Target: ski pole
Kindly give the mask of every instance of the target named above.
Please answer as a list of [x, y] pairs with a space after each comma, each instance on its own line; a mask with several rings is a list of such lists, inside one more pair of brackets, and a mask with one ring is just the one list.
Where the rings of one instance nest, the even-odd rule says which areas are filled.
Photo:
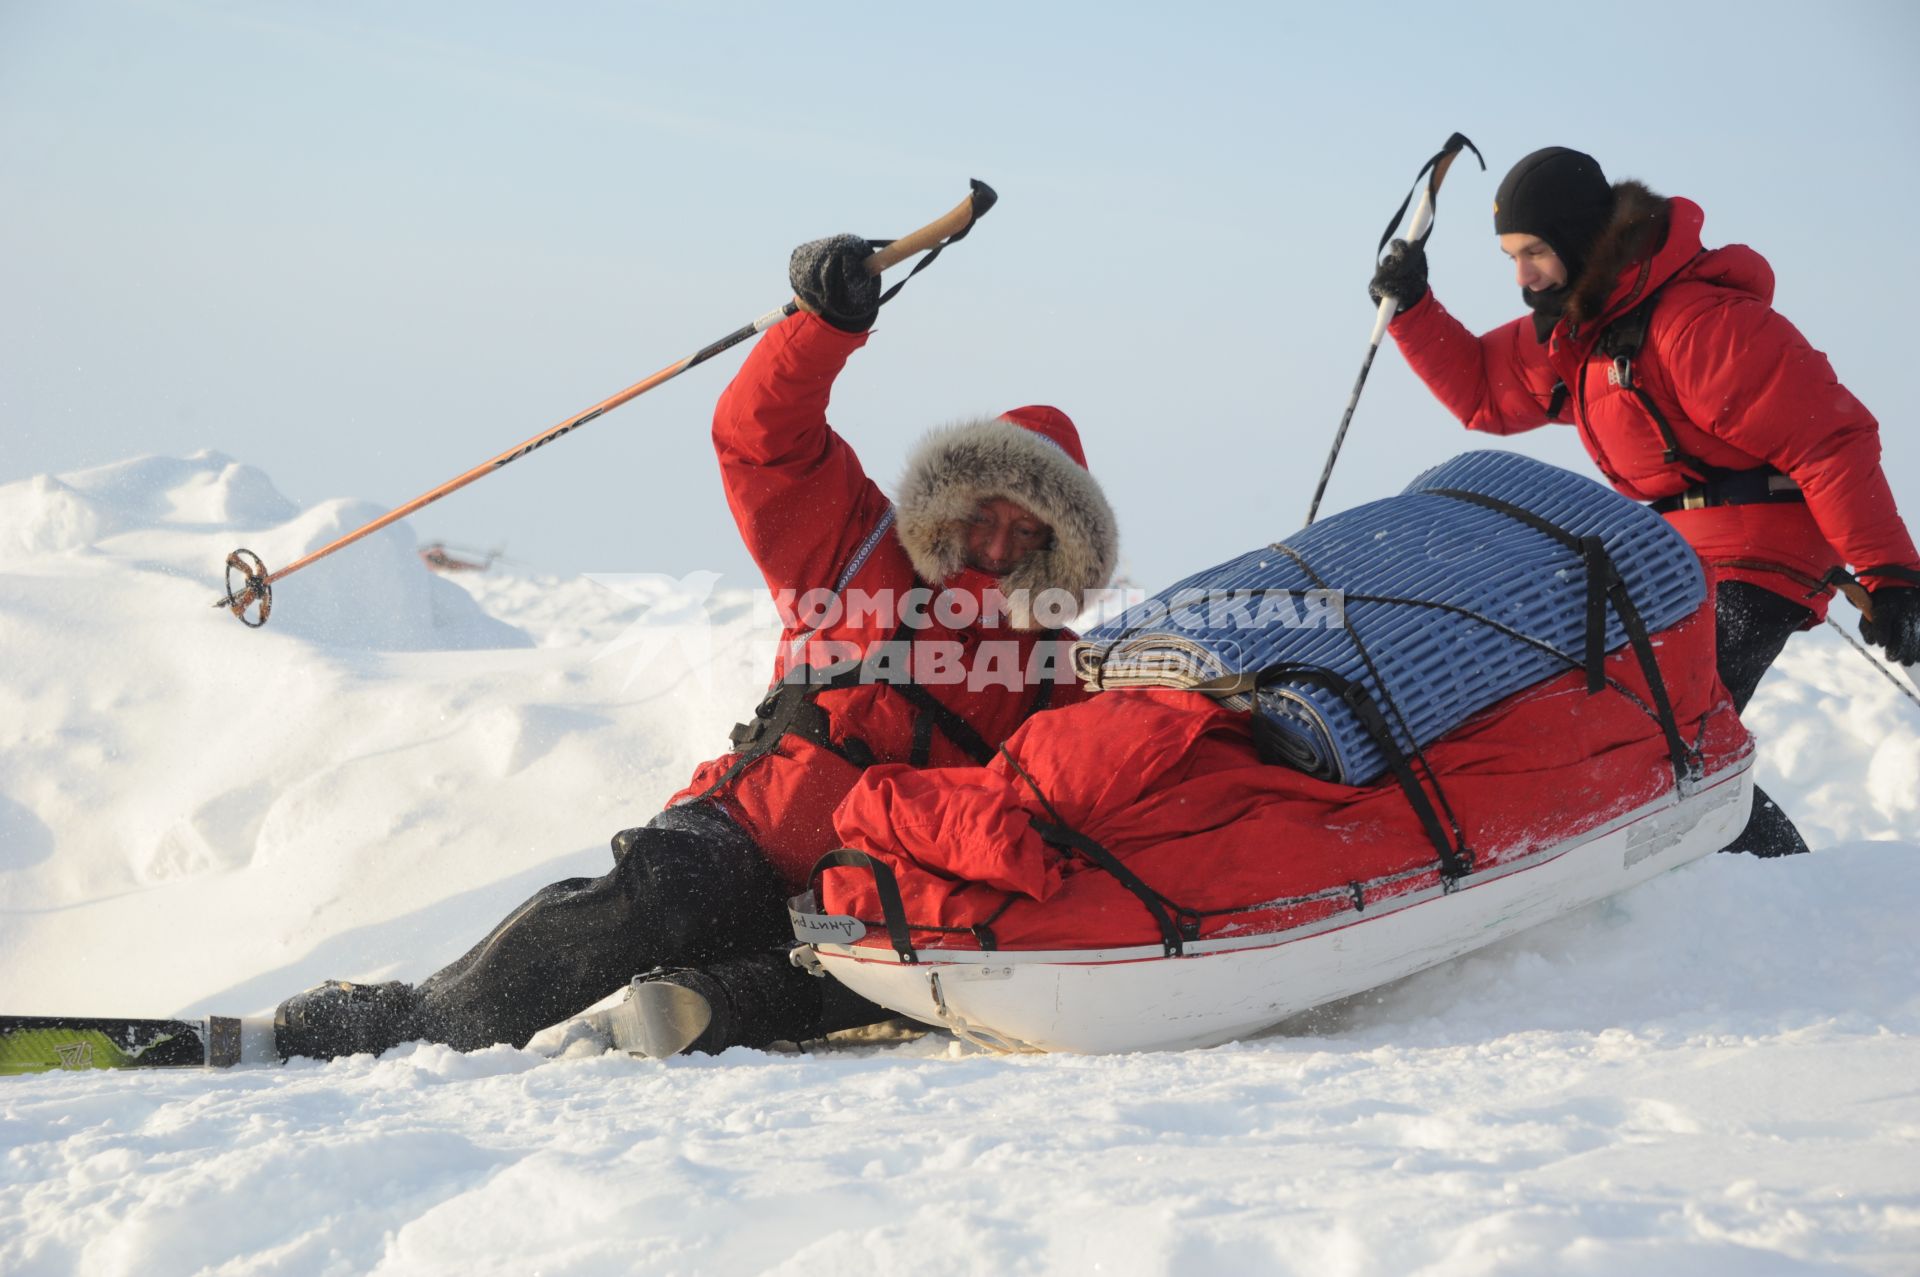
[[[1920, 688], [1920, 665], [1881, 659], [1829, 615], [1826, 622], [1871, 665], [1910, 700], [1920, 705], [1920, 698], [1892, 673], [1893, 666], [1902, 669], [1916, 688]], [[1870, 593], [1855, 576], [1841, 568], [1833, 568], [1825, 575], [1824, 583], [1831, 585], [1869, 621], [1873, 621], [1873, 601]], [[1908, 578], [1920, 589], [1920, 580], [1910, 571], [1896, 567], [1872, 568], [1871, 573], [1883, 573]]]
[[1910, 664], [1883, 661], [1829, 615], [1826, 622], [1852, 647], [1908, 699], [1920, 706], [1920, 696], [1893, 675], [1892, 666], [1896, 664], [1907, 673], [1908, 679], [1920, 688], [1920, 668]]
[[[1366, 354], [1337, 430], [1333, 445], [1314, 493], [1305, 523], [1311, 526], [1316, 516], [1359, 399], [1389, 323], [1400, 306], [1398, 299], [1390, 294], [1383, 296], [1378, 307]], [[1451, 164], [1463, 148], [1472, 151], [1484, 171], [1485, 163], [1477, 149], [1462, 133], [1454, 132], [1440, 151], [1416, 174], [1415, 187], [1420, 187], [1420, 178], [1427, 178], [1410, 226], [1409, 242], [1423, 245], [1431, 232], [1434, 208], [1438, 191]], [[1412, 200], [1412, 189], [1391, 219], [1376, 251], [1376, 264], [1379, 252], [1386, 248]]]
[[[270, 574], [254, 552], [236, 548], [225, 561], [227, 593], [212, 606], [227, 608], [248, 627], [262, 627], [270, 615], [273, 585], [305, 567], [328, 556], [531, 453], [763, 331], [796, 312], [797, 304], [792, 299], [701, 349], [463, 473]], [[948, 213], [908, 235], [877, 247], [865, 263], [866, 271], [876, 276], [914, 254], [931, 249], [910, 275], [926, 267], [944, 247], [963, 237], [997, 200], [997, 193], [978, 179], [970, 181], [971, 193]], [[904, 279], [882, 296], [888, 301], [904, 284]]]

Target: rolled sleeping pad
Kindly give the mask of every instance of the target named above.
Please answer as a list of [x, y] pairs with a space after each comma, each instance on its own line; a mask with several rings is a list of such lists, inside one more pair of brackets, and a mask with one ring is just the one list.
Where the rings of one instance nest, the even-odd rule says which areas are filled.
[[[1696, 554], [1664, 518], [1588, 478], [1512, 452], [1478, 451], [1461, 455], [1419, 476], [1403, 493], [1332, 515], [1286, 539], [1194, 574], [1090, 631], [1073, 650], [1077, 674], [1095, 687], [1162, 686], [1184, 688], [1289, 663], [1364, 686], [1384, 711], [1399, 748], [1422, 747], [1496, 701], [1579, 663], [1586, 653], [1589, 595], [1582, 553], [1520, 517], [1439, 492], [1470, 493], [1508, 503], [1576, 538], [1598, 535], [1649, 632], [1671, 625], [1697, 609], [1706, 597], [1706, 578]], [[1351, 785], [1369, 784], [1387, 769], [1388, 757], [1337, 690], [1308, 676], [1281, 674], [1258, 691], [1259, 729], [1268, 756], [1318, 778]], [[1608, 607], [1603, 643], [1609, 653], [1629, 641], [1622, 619]], [[1253, 709], [1252, 693], [1222, 695], [1229, 707]]]

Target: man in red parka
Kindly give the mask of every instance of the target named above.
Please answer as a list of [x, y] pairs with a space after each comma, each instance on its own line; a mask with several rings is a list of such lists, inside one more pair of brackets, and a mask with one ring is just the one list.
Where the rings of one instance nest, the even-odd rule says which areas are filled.
[[716, 406], [713, 435], [728, 501], [748, 548], [787, 617], [770, 691], [751, 722], [734, 730], [735, 750], [704, 765], [658, 817], [613, 837], [614, 869], [600, 878], [566, 880], [541, 889], [463, 957], [418, 985], [326, 983], [282, 1003], [275, 1020], [280, 1054], [335, 1057], [425, 1037], [464, 1049], [525, 1041], [644, 973], [700, 996], [700, 1049], [805, 1036], [887, 1016], [868, 1004], [832, 1006], [839, 993], [785, 963], [790, 936], [784, 905], [821, 855], [837, 847], [832, 812], [866, 767], [883, 762], [933, 768], [983, 762], [1031, 713], [1084, 696], [1073, 676], [1064, 626], [1110, 576], [1117, 557], [1117, 524], [1065, 413], [1037, 406], [943, 428], [922, 441], [891, 504], [825, 418], [831, 389], [849, 356], [866, 343], [880, 303], [878, 280], [863, 268], [872, 246], [857, 236], [837, 236], [795, 249], [789, 276], [801, 310], [763, 335]]
[[[1699, 553], [1716, 587], [1718, 672], [1740, 710], [1791, 634], [1824, 618], [1836, 569], [1853, 568], [1872, 608], [1861, 633], [1901, 662], [1920, 661], [1920, 559], [1881, 468], [1877, 421], [1837, 380], [1828, 360], [1771, 306], [1774, 276], [1765, 259], [1746, 246], [1701, 247], [1702, 210], [1688, 199], [1660, 197], [1636, 181], [1609, 184], [1593, 157], [1557, 146], [1530, 153], [1509, 171], [1495, 198], [1495, 229], [1531, 313], [1476, 338], [1428, 290], [1423, 249], [1397, 240], [1371, 283], [1373, 298], [1393, 295], [1401, 306], [1389, 329], [1411, 367], [1467, 428], [1502, 435], [1570, 421], [1599, 470], [1617, 490], [1664, 513]], [[1777, 856], [1807, 850], [1788, 817], [1757, 790], [1753, 818], [1729, 850]]]

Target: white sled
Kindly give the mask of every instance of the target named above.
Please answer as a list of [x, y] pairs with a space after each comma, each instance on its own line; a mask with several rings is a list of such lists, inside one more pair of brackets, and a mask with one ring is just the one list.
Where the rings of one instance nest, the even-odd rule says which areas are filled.
[[1725, 847], [1747, 821], [1753, 791], [1750, 754], [1685, 797], [1672, 794], [1581, 836], [1467, 876], [1450, 894], [1435, 887], [1284, 932], [1190, 942], [1182, 956], [1168, 957], [1158, 944], [1103, 950], [995, 950], [920, 948], [910, 964], [889, 948], [858, 945], [820, 937], [858, 939], [862, 924], [850, 918], [793, 910], [796, 931], [825, 972], [868, 1000], [995, 1050], [1098, 1053], [1207, 1047], [1244, 1037], [1308, 1009], [1401, 979], [1605, 898]]

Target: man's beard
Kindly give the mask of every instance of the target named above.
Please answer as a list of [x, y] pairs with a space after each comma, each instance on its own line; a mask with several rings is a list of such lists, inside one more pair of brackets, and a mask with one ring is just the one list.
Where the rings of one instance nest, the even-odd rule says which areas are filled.
[[1569, 299], [1569, 289], [1565, 284], [1542, 290], [1521, 289], [1524, 303], [1532, 311], [1533, 325], [1537, 339], [1544, 343], [1559, 320]]

